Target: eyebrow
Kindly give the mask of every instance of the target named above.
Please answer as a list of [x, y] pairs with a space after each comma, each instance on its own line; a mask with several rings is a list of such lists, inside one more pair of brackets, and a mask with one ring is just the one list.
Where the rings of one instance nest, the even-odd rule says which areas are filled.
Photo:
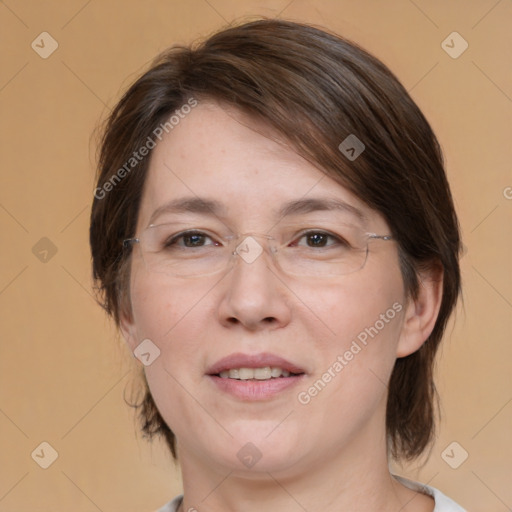
[[[367, 217], [360, 209], [340, 199], [319, 197], [317, 198], [304, 198], [287, 202], [275, 212], [276, 217], [283, 218], [288, 216], [305, 214], [317, 211], [325, 211], [340, 210], [353, 215], [358, 219], [362, 221], [366, 221]], [[184, 197], [167, 202], [156, 209], [151, 216], [149, 224], [153, 224], [156, 218], [166, 213], [173, 213], [177, 214], [186, 213], [193, 213], [221, 217], [225, 217], [227, 212], [226, 206], [218, 200], [208, 198], [194, 197]]]
[[226, 214], [226, 208], [222, 203], [216, 200], [212, 199], [196, 197], [183, 197], [183, 198], [172, 200], [157, 208], [151, 216], [149, 224], [153, 223], [157, 217], [167, 213], [197, 213], [206, 215], [221, 216]]
[[329, 198], [307, 198], [288, 202], [279, 209], [278, 214], [279, 217], [284, 217], [292, 215], [303, 214], [319, 211], [325, 211], [340, 210], [352, 214], [360, 220], [363, 221], [367, 220], [367, 216], [359, 209], [348, 203], [339, 199]]

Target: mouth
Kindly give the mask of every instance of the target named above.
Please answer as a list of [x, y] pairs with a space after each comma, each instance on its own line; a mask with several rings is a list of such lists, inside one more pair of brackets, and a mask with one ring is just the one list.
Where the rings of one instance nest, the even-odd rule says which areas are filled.
[[236, 398], [246, 401], [269, 399], [295, 385], [306, 376], [306, 371], [297, 365], [275, 355], [266, 353], [253, 355], [240, 354], [233, 354], [218, 361], [207, 370], [207, 375], [218, 389]]
[[267, 367], [251, 368], [243, 367], [224, 370], [215, 375], [223, 379], [248, 380], [256, 380], [260, 381], [274, 379], [292, 377], [303, 375], [303, 372], [298, 373], [294, 373], [279, 367], [275, 367], [265, 366]]

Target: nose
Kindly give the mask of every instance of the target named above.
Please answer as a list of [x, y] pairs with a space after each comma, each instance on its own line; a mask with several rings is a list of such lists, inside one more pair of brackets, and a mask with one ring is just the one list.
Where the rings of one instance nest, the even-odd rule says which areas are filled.
[[264, 250], [252, 239], [246, 239], [237, 249], [233, 267], [221, 282], [221, 293], [218, 305], [218, 318], [222, 325], [229, 327], [240, 325], [251, 331], [280, 328], [288, 324], [291, 318], [291, 292], [283, 281], [276, 268], [271, 264], [272, 260], [268, 250]]

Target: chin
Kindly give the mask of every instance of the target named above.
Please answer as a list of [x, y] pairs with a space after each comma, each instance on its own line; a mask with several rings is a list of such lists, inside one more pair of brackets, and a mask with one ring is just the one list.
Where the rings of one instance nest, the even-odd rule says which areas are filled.
[[245, 422], [227, 428], [233, 435], [223, 453], [213, 455], [213, 457], [234, 472], [245, 476], [264, 477], [268, 478], [268, 473], [289, 473], [303, 457], [304, 443], [299, 439], [298, 430], [280, 425], [282, 418], [278, 420], [250, 422]]

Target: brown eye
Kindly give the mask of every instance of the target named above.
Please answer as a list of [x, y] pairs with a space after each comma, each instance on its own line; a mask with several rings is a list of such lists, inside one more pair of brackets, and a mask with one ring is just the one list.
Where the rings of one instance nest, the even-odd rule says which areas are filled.
[[306, 235], [308, 245], [311, 247], [323, 247], [327, 244], [329, 236], [323, 233], [314, 233]]
[[310, 231], [302, 234], [294, 245], [301, 246], [305, 246], [311, 248], [323, 248], [335, 246], [348, 246], [348, 243], [343, 239], [330, 233], [322, 231]]
[[165, 241], [164, 246], [166, 248], [178, 247], [183, 248], [196, 248], [213, 245], [219, 245], [217, 242], [213, 241], [211, 237], [202, 232], [198, 231], [192, 231], [180, 233], [170, 237]]
[[204, 245], [205, 239], [207, 238], [205, 235], [201, 234], [187, 234], [182, 237], [183, 239], [184, 245], [188, 247], [195, 247]]

